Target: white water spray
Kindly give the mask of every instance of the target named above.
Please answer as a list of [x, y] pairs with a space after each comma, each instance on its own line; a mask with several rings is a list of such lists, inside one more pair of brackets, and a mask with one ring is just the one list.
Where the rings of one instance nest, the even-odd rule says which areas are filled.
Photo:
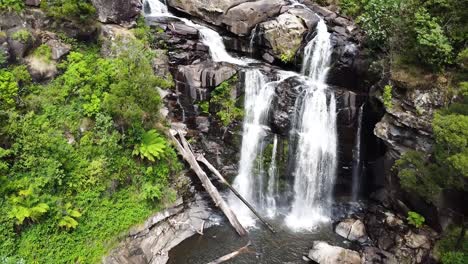
[[332, 49], [329, 32], [322, 18], [317, 26], [317, 34], [314, 39], [309, 42], [305, 49], [302, 73], [310, 78], [306, 82], [306, 89], [298, 104], [300, 110], [294, 126], [297, 139], [296, 163], [294, 173], [295, 180], [294, 187], [294, 199], [291, 211], [285, 222], [294, 229], [313, 229], [318, 223], [328, 221], [329, 219], [332, 196], [332, 191], [335, 179], [337, 160], [336, 104], [334, 95], [331, 91], [327, 91], [326, 79], [331, 57]]

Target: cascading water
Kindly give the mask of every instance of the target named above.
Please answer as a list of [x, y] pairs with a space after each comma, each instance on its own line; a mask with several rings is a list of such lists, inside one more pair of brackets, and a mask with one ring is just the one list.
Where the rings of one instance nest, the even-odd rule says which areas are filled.
[[196, 24], [189, 20], [184, 18], [177, 17], [173, 15], [169, 12], [166, 4], [158, 0], [145, 0], [144, 4], [149, 6], [150, 12], [145, 14], [145, 16], [150, 17], [170, 17], [178, 19], [183, 22], [187, 25], [194, 28], [198, 30], [199, 33], [202, 40], [202, 43], [208, 47], [213, 61], [218, 62], [228, 62], [233, 64], [242, 65], [247, 65], [244, 61], [233, 57], [227, 52], [221, 36], [215, 31], [209, 28]]
[[361, 135], [362, 125], [363, 111], [364, 105], [363, 103], [359, 109], [357, 124], [357, 129], [355, 139], [355, 146], [353, 150], [353, 158], [352, 181], [352, 201], [357, 201], [359, 195], [360, 189], [361, 171], [362, 167], [361, 162]]
[[[239, 163], [240, 167], [238, 175], [235, 179], [233, 185], [246, 200], [256, 205], [260, 204], [257, 193], [259, 192], [254, 192], [258, 185], [262, 185], [261, 177], [255, 177], [252, 175], [254, 168], [254, 164], [257, 157], [261, 151], [261, 144], [266, 136], [265, 125], [268, 112], [274, 92], [273, 86], [267, 85], [266, 77], [258, 70], [248, 70], [245, 74], [245, 98], [244, 109], [245, 113], [243, 129], [243, 136], [241, 152], [241, 159]], [[248, 208], [232, 195], [229, 200], [243, 225], [250, 226], [254, 225], [254, 220]]]
[[326, 79], [331, 57], [332, 49], [329, 32], [322, 18], [317, 25], [317, 34], [314, 39], [309, 42], [305, 49], [302, 73], [310, 78], [305, 81], [306, 90], [296, 105], [300, 107], [299, 115], [296, 119], [293, 133], [297, 133], [296, 160], [294, 175], [295, 179], [294, 186], [294, 199], [291, 211], [286, 219], [286, 224], [295, 229], [312, 229], [317, 223], [329, 220], [332, 192], [336, 172], [337, 160], [336, 102], [333, 93], [327, 90]]
[[273, 141], [272, 153], [270, 166], [268, 172], [268, 183], [265, 208], [267, 209], [267, 213], [268, 217], [272, 217], [275, 216], [276, 212], [277, 205], [276, 204], [276, 197], [278, 193], [278, 185], [276, 160], [278, 140], [276, 135], [275, 134]]

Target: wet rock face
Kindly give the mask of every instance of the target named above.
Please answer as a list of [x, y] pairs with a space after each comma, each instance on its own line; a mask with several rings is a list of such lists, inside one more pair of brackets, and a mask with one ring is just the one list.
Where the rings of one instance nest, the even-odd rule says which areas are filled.
[[312, 248], [309, 252], [308, 257], [314, 261], [321, 264], [361, 264], [361, 258], [358, 252], [351, 250], [335, 246], [332, 246], [325, 242], [321, 241], [315, 241]]
[[137, 0], [92, 0], [92, 2], [97, 11], [98, 16], [98, 20], [103, 23], [129, 24], [139, 15], [142, 9], [142, 5], [141, 1]]
[[102, 263], [107, 264], [155, 263], [160, 264], [167, 263], [169, 257], [168, 253], [174, 247], [187, 238], [199, 232], [202, 232], [201, 227], [208, 228], [212, 225], [210, 218], [212, 212], [207, 206], [205, 202], [199, 199], [193, 202], [189, 202], [184, 205], [181, 198], [171, 207], [150, 217], [142, 226], [130, 231], [126, 237], [117, 248], [112, 251], [108, 256], [104, 257]]
[[169, 0], [168, 5], [187, 14], [198, 17], [212, 24], [225, 27], [231, 32], [239, 36], [245, 36], [250, 34], [255, 25], [279, 14], [281, 7], [287, 4], [284, 0], [261, 0], [257, 1], [239, 0], [215, 0], [211, 1], [193, 0]]

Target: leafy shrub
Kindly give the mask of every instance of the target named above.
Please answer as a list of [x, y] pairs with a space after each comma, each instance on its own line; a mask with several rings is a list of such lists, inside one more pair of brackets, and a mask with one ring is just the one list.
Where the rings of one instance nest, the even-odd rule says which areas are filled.
[[167, 147], [165, 139], [158, 134], [155, 130], [151, 130], [144, 133], [141, 138], [141, 142], [137, 145], [135, 147], [132, 154], [135, 155], [139, 155], [141, 159], [148, 159], [149, 161], [153, 161], [161, 159]]
[[17, 41], [24, 42], [22, 43], [30, 41], [32, 38], [32, 36], [30, 32], [26, 29], [20, 29], [12, 34], [11, 38]]
[[390, 37], [394, 31], [394, 29], [397, 24], [396, 17], [398, 17], [400, 1], [398, 0], [369, 0], [365, 2], [362, 8], [364, 13], [358, 17], [358, 21], [367, 35], [371, 44], [375, 46], [379, 46], [382, 47], [387, 45]]
[[18, 94], [19, 87], [14, 75], [9, 71], [5, 70], [0, 70], [0, 110], [4, 109], [3, 110], [14, 107], [16, 103], [16, 98]]
[[14, 11], [19, 12], [23, 10], [24, 8], [24, 0], [0, 0], [0, 11], [2, 10], [11, 11], [9, 12]]
[[395, 161], [394, 170], [397, 170], [402, 188], [410, 192], [415, 193], [429, 201], [434, 201], [441, 192], [442, 188], [443, 179], [441, 179], [442, 176], [438, 173], [439, 171], [438, 167], [434, 164], [429, 163], [427, 158], [423, 153], [415, 151], [409, 151], [402, 155], [399, 160]]
[[462, 69], [467, 70], [468, 70], [468, 48], [465, 48], [458, 54], [457, 59], [457, 63]]
[[79, 211], [74, 208], [73, 208], [71, 203], [66, 203], [64, 207], [62, 209], [61, 207], [58, 225], [60, 228], [64, 228], [67, 230], [75, 229], [78, 225], [77, 219], [81, 217], [82, 215]]
[[82, 22], [88, 22], [95, 16], [96, 10], [90, 1], [91, 0], [42, 0], [41, 3], [41, 8], [46, 11], [48, 15], [57, 19], [69, 20], [72, 19], [77, 19]]
[[455, 226], [449, 226], [443, 234], [442, 238], [436, 243], [435, 248], [435, 252], [440, 258], [443, 264], [463, 264], [468, 262], [468, 240], [466, 231], [462, 234], [462, 228]]
[[340, 0], [339, 3], [342, 12], [346, 15], [354, 17], [358, 15], [361, 11], [362, 5], [361, 0]]
[[425, 218], [419, 214], [415, 212], [409, 210], [407, 218], [408, 223], [416, 227], [416, 228], [420, 228], [424, 223], [425, 222]]
[[280, 58], [283, 63], [288, 63], [290, 62], [294, 59], [295, 53], [290, 50], [289, 50], [286, 52], [281, 54], [280, 57]]
[[211, 95], [210, 103], [212, 104], [217, 108], [216, 115], [224, 126], [227, 126], [233, 122], [234, 120], [242, 118], [244, 114], [243, 109], [236, 106], [236, 100], [232, 98], [231, 92], [237, 80], [237, 76], [235, 76], [227, 81], [222, 82], [219, 86], [214, 89]]
[[414, 30], [416, 34], [416, 38], [417, 44], [416, 49], [421, 60], [428, 65], [436, 69], [440, 69], [443, 66], [451, 62], [452, 48], [440, 25], [437, 23], [436, 19], [430, 16], [426, 9], [421, 8], [414, 14]]
[[384, 87], [383, 95], [382, 97], [384, 106], [388, 109], [392, 109], [393, 106], [392, 101], [392, 87], [391, 85], [387, 85], [385, 86]]
[[10, 197], [10, 202], [12, 207], [9, 213], [9, 217], [16, 219], [16, 224], [22, 225], [25, 219], [32, 220], [30, 221], [37, 222], [40, 217], [49, 211], [49, 207], [47, 203], [41, 202], [39, 198], [31, 186], [26, 190], [20, 190], [17, 195]]

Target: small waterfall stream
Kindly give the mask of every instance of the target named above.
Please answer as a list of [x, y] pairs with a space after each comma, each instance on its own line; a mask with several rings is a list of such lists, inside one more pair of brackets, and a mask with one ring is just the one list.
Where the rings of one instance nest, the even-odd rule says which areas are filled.
[[362, 104], [359, 109], [358, 116], [357, 125], [357, 129], [355, 139], [355, 145], [353, 151], [353, 157], [352, 180], [352, 190], [351, 197], [353, 202], [356, 202], [358, 199], [360, 191], [360, 185], [362, 168], [361, 159], [361, 144], [362, 124], [364, 104]]
[[202, 43], [208, 47], [211, 56], [213, 61], [218, 62], [228, 62], [233, 64], [242, 65], [246, 65], [246, 62], [239, 59], [233, 57], [227, 52], [221, 36], [215, 31], [209, 28], [195, 23], [188, 19], [182, 18], [175, 16], [168, 11], [167, 5], [159, 0], [145, 0], [144, 2], [145, 6], [147, 2], [151, 12], [145, 14], [146, 17], [170, 17], [175, 18], [185, 23], [186, 25], [197, 29], [202, 40]]

